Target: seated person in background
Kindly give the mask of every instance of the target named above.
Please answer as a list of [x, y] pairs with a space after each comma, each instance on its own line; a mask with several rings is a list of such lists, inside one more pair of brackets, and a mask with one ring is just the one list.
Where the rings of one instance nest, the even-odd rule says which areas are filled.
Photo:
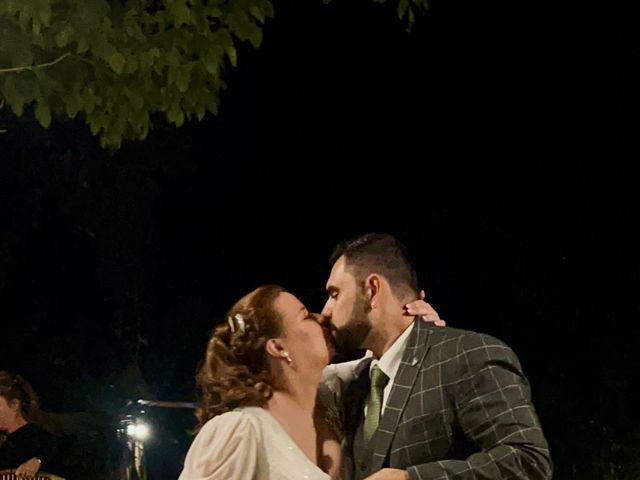
[[16, 475], [28, 477], [33, 476], [40, 471], [49, 469], [54, 450], [54, 440], [52, 435], [34, 422], [39, 413], [38, 399], [30, 384], [20, 376], [6, 371], [0, 371], [0, 429], [5, 435], [5, 439], [0, 446], [0, 471], [7, 470], [15, 470]]

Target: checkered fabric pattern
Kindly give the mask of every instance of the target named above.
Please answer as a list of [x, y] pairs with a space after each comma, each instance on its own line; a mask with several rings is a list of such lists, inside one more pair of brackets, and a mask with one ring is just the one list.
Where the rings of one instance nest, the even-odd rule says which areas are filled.
[[432, 480], [481, 480], [516, 479], [539, 480], [552, 478], [552, 467], [548, 447], [531, 401], [529, 385], [514, 352], [501, 341], [486, 335], [445, 327], [434, 327], [421, 320], [417, 320], [407, 345], [378, 429], [363, 450], [358, 448], [361, 458], [353, 458], [354, 438], [363, 421], [363, 402], [368, 390], [368, 368], [370, 359], [331, 366], [325, 372], [326, 383], [333, 392], [340, 408], [345, 432], [345, 479], [362, 479], [385, 467], [407, 469], [411, 479]]

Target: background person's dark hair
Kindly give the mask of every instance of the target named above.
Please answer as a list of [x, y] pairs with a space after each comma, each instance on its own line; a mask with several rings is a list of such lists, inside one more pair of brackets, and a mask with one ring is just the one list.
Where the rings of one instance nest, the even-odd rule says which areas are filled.
[[[196, 376], [196, 382], [199, 405], [195, 412], [198, 422], [198, 429], [213, 417], [242, 406], [263, 406], [271, 397], [275, 388], [279, 388], [269, 368], [265, 346], [268, 340], [281, 334], [282, 320], [280, 315], [274, 308], [275, 299], [286, 290], [276, 285], [266, 285], [258, 288], [240, 299], [229, 311], [225, 317], [223, 323], [215, 328], [209, 340], [204, 360]], [[244, 321], [244, 332], [234, 318], [239, 313]], [[233, 330], [228, 319], [234, 322]]]
[[20, 412], [22, 416], [27, 422], [40, 423], [41, 415], [38, 398], [35, 392], [29, 382], [19, 375], [8, 371], [0, 371], [0, 395], [8, 401], [18, 400], [20, 404]]
[[395, 296], [399, 299], [415, 300], [418, 290], [418, 283], [416, 271], [404, 245], [396, 238], [388, 234], [368, 233], [344, 241], [337, 245], [329, 259], [332, 265], [342, 256], [346, 257], [346, 269], [351, 272], [358, 282], [362, 285], [369, 274], [378, 273], [387, 279]]

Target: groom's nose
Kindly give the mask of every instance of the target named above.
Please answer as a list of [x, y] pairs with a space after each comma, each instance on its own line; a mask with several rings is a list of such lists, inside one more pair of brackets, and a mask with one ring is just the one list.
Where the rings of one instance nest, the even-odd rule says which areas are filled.
[[325, 304], [321, 312], [322, 316], [328, 318], [326, 319], [331, 319], [332, 313], [332, 300], [330, 297]]

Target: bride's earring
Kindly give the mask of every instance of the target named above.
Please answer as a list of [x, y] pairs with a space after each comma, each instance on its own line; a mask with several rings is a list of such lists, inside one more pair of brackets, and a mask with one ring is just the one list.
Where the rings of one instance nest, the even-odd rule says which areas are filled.
[[289, 365], [292, 365], [293, 362], [288, 352], [284, 351], [283, 350], [282, 354], [281, 354], [283, 358], [285, 358]]

